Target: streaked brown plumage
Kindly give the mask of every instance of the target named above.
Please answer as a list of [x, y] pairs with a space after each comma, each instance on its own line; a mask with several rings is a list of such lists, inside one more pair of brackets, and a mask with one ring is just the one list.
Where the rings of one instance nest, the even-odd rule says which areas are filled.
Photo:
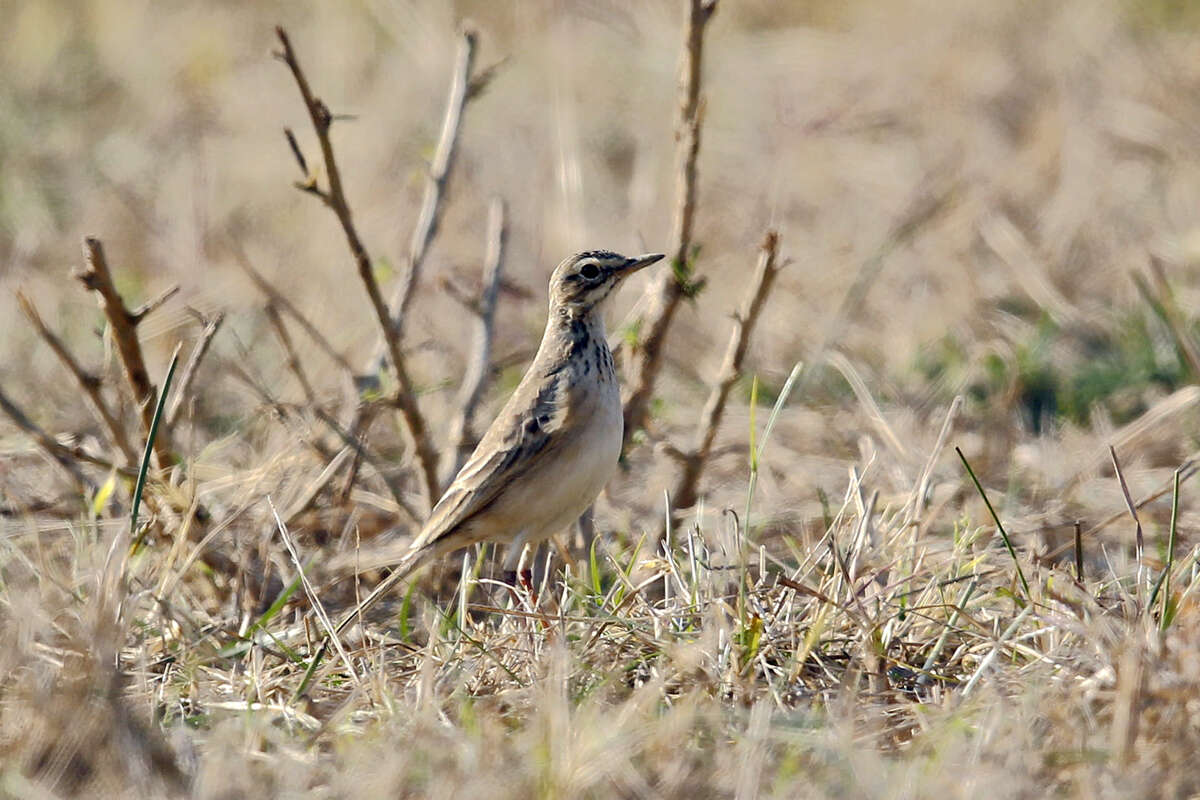
[[623, 432], [619, 387], [605, 333], [603, 306], [616, 287], [631, 274], [663, 258], [660, 253], [629, 258], [607, 251], [587, 251], [565, 259], [552, 273], [549, 289], [549, 317], [539, 350], [521, 382], [431, 513], [428, 521], [390, 574], [337, 626], [339, 632], [412, 571], [433, 558], [484, 540], [509, 544], [508, 563], [512, 567], [525, 544], [536, 544], [571, 524], [590, 505], [616, 469]]

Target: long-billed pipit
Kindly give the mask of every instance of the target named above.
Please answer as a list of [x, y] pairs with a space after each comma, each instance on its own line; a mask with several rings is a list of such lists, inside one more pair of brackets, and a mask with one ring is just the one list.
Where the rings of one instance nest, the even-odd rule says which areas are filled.
[[554, 270], [549, 283], [549, 318], [537, 354], [517, 388], [432, 511], [425, 525], [393, 570], [336, 628], [341, 631], [399, 581], [430, 559], [479, 542], [489, 541], [509, 544], [508, 567], [513, 568], [525, 545], [539, 543], [572, 524], [593, 501], [616, 469], [623, 437], [623, 422], [618, 381], [606, 337], [603, 305], [620, 283], [631, 274], [664, 258], [660, 253], [630, 258], [606, 251], [587, 251], [567, 258]]

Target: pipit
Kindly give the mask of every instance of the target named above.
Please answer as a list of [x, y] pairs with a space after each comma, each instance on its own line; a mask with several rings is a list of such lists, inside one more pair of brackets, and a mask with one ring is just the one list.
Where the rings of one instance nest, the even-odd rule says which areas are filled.
[[340, 632], [402, 579], [429, 560], [467, 546], [484, 541], [509, 544], [507, 567], [512, 569], [525, 546], [541, 542], [570, 525], [592, 503], [616, 469], [623, 438], [623, 418], [614, 360], [605, 339], [604, 304], [621, 282], [631, 274], [664, 258], [660, 253], [629, 258], [609, 251], [588, 251], [566, 258], [552, 273], [549, 285], [549, 317], [538, 351], [521, 382], [432, 511], [423, 528], [388, 576], [336, 627]]

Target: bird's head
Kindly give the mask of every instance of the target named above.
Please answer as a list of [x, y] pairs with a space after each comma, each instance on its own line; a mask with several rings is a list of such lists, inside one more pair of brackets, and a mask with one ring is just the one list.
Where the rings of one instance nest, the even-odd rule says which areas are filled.
[[557, 309], [572, 316], [581, 316], [599, 307], [625, 278], [637, 271], [662, 259], [665, 255], [657, 253], [628, 257], [611, 252], [598, 250], [579, 253], [563, 260], [554, 271], [550, 280], [550, 304], [552, 312]]

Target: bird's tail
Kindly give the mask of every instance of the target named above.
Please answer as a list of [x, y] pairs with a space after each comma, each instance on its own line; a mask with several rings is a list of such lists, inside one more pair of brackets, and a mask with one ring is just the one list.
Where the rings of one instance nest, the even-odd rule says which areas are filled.
[[428, 553], [423, 549], [409, 552], [375, 588], [354, 608], [344, 616], [337, 624], [334, 630], [334, 635], [339, 635], [351, 624], [363, 616], [383, 596], [398, 583], [410, 574], [426, 560]]

